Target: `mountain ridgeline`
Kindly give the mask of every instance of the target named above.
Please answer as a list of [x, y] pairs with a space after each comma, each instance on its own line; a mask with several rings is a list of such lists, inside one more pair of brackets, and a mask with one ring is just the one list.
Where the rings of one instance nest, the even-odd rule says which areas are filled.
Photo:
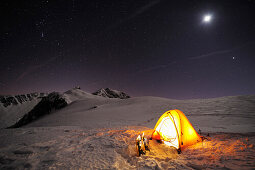
[[127, 94], [123, 92], [115, 90], [109, 89], [111, 88], [107, 88], [103, 89], [104, 88], [100, 89], [97, 91], [91, 94], [96, 95], [109, 98], [113, 98], [126, 99], [131, 97]]
[[[53, 111], [58, 110], [78, 100], [82, 100], [90, 98], [100, 98], [106, 100], [106, 98], [113, 98], [126, 99], [131, 97], [123, 92], [118, 91], [107, 88], [105, 89], [101, 89], [91, 94], [83, 91], [76, 87], [63, 93], [53, 92], [49, 94], [45, 93], [33, 93], [24, 95], [4, 96], [0, 96], [0, 115], [5, 123], [0, 128], [17, 128], [25, 125], [44, 116], [44, 115], [51, 114]], [[4, 121], [5, 117], [7, 118], [12, 117], [12, 121], [8, 122]]]
[[16, 105], [23, 104], [27, 102], [32, 101], [34, 99], [41, 98], [47, 96], [47, 93], [35, 93], [37, 92], [34, 93], [18, 95], [11, 95], [1, 96], [0, 94], [0, 104], [1, 104], [5, 107], [11, 106], [12, 105]]
[[18, 121], [13, 125], [8, 128], [17, 128], [27, 124], [47, 114], [50, 114], [52, 110], [57, 110], [67, 106], [67, 103], [64, 98], [62, 98], [60, 94], [55, 92], [51, 93], [47, 96], [42, 98], [42, 100], [30, 111], [26, 114]]

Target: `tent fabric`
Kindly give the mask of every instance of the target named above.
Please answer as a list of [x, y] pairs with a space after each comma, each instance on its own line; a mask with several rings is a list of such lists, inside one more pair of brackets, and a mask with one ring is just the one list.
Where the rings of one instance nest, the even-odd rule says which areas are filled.
[[164, 113], [159, 119], [155, 126], [154, 131], [152, 134], [152, 139], [161, 140], [167, 145], [175, 147], [177, 150], [181, 150], [187, 146], [192, 145], [200, 141], [201, 141], [201, 137], [199, 135], [195, 130], [192, 125], [182, 111], [175, 109], [177, 110], [170, 110]]

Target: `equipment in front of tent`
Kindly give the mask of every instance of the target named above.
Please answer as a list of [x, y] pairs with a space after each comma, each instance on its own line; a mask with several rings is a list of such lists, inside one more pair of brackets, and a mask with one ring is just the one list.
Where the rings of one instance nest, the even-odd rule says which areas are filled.
[[145, 154], [144, 144], [143, 143], [142, 139], [140, 135], [139, 134], [136, 140], [136, 147], [137, 155], [139, 156], [143, 154]]
[[139, 134], [136, 140], [136, 145], [137, 155], [140, 156], [147, 153], [146, 152], [146, 151], [150, 151], [149, 146], [149, 140], [144, 136], [144, 133], [142, 134], [142, 138]]

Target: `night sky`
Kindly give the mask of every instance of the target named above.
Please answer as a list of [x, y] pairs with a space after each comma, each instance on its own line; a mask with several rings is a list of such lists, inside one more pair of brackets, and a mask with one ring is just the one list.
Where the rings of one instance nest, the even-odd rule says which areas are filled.
[[[255, 0], [215, 0], [211, 1], [201, 0], [150, 0], [48, 0], [1, 0], [0, 5], [1, 26], [0, 31], [0, 94], [20, 94], [34, 92], [48, 92], [57, 91], [62, 92], [79, 85], [84, 91], [93, 92], [98, 89], [107, 87], [123, 91], [133, 96], [151, 95], [177, 99], [206, 98], [223, 96], [255, 94]], [[211, 17], [209, 21], [204, 18]]]

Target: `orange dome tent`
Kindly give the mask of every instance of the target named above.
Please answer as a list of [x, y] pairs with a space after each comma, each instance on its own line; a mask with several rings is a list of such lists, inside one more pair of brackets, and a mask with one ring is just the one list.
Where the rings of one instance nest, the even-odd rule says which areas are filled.
[[178, 151], [180, 151], [187, 146], [194, 144], [202, 140], [201, 138], [195, 130], [192, 125], [182, 111], [175, 109], [177, 110], [170, 110], [164, 113], [159, 119], [155, 126], [154, 131], [152, 134], [152, 139], [161, 140], [167, 145], [175, 147]]

